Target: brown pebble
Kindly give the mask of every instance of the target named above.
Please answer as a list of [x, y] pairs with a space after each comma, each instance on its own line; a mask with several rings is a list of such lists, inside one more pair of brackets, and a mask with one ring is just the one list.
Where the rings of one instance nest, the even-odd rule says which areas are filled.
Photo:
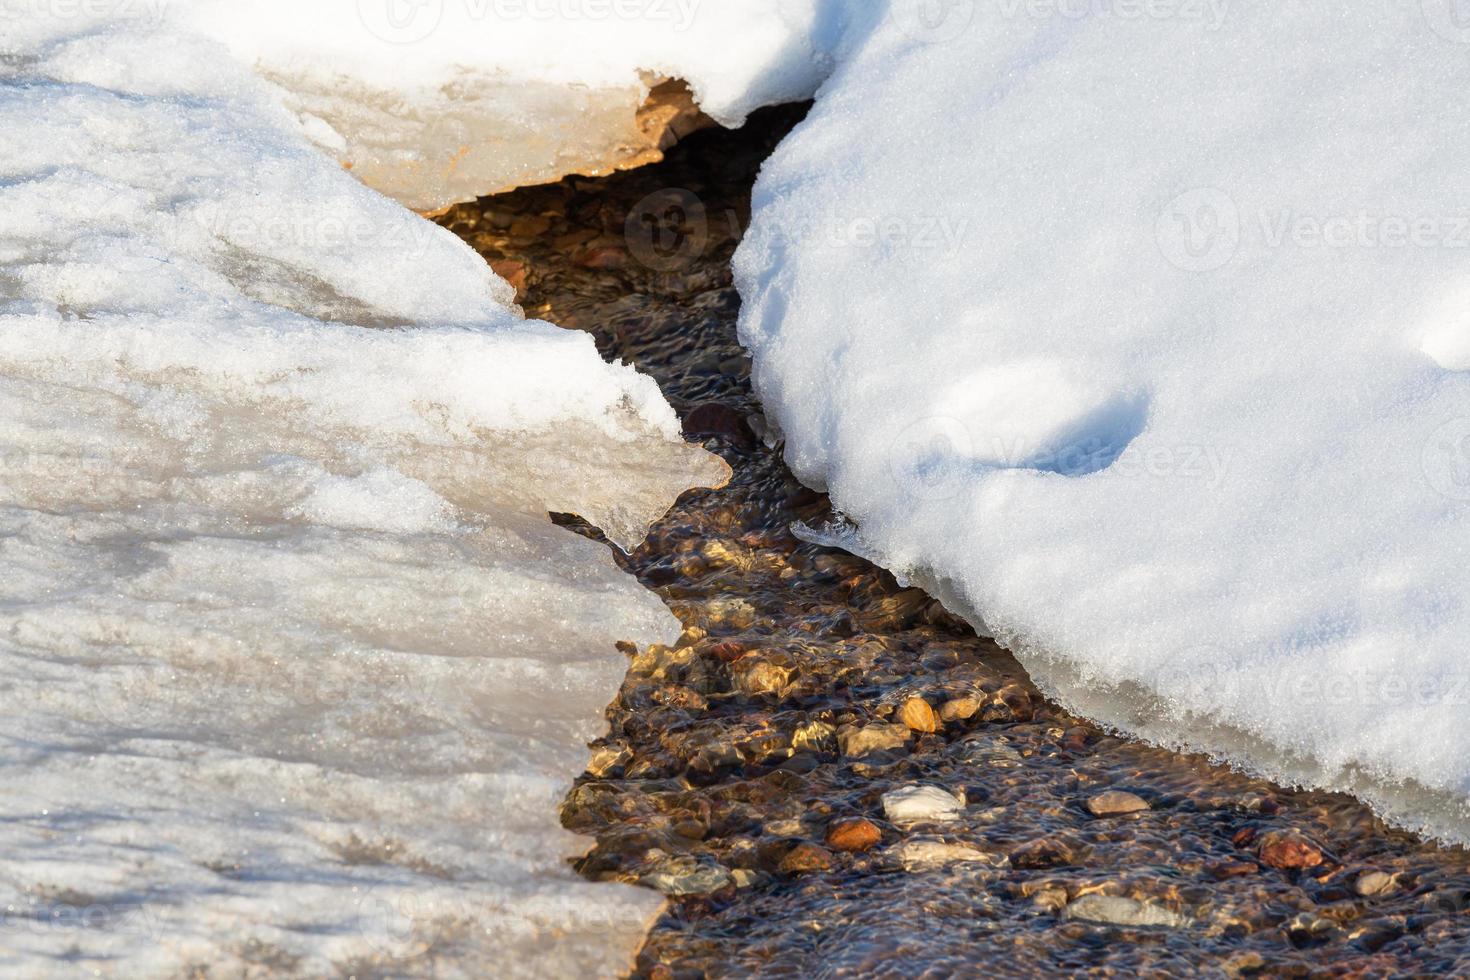
[[1087, 809], [1095, 816], [1100, 817], [1116, 816], [1149, 810], [1150, 806], [1146, 801], [1134, 794], [1116, 790], [1109, 790], [1091, 797], [1086, 804]]
[[908, 727], [912, 731], [928, 733], [936, 732], [939, 727], [939, 721], [932, 708], [924, 699], [916, 696], [907, 699], [900, 707], [897, 714], [898, 720]]
[[1294, 831], [1273, 831], [1262, 835], [1257, 846], [1257, 854], [1260, 862], [1272, 868], [1296, 870], [1314, 868], [1323, 862], [1323, 856], [1319, 847], [1302, 835]]
[[533, 238], [545, 234], [552, 226], [551, 219], [543, 215], [535, 215], [518, 218], [511, 224], [509, 231], [511, 235], [523, 238]]
[[828, 870], [832, 865], [832, 856], [827, 850], [817, 845], [804, 842], [795, 846], [780, 862], [780, 871], [789, 874], [795, 874]]
[[1075, 853], [1071, 846], [1064, 841], [1049, 839], [1039, 839], [1023, 845], [1011, 853], [1010, 860], [1013, 866], [1019, 869], [1039, 869], [1074, 863]]
[[981, 702], [973, 696], [965, 695], [945, 701], [942, 705], [939, 712], [940, 719], [947, 723], [966, 720], [973, 716], [980, 710]]
[[881, 841], [881, 832], [875, 824], [864, 818], [850, 818], [836, 821], [829, 827], [826, 838], [827, 845], [835, 850], [847, 852], [862, 852], [866, 851]]

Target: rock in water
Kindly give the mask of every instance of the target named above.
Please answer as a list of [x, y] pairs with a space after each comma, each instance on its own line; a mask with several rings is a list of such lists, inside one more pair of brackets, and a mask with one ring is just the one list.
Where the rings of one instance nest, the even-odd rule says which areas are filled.
[[1094, 816], [1103, 817], [1122, 815], [1149, 810], [1150, 806], [1146, 801], [1134, 794], [1122, 791], [1110, 790], [1091, 797], [1086, 804], [1087, 808]]
[[936, 732], [940, 726], [939, 720], [931, 706], [922, 697], [914, 696], [906, 700], [900, 707], [897, 714], [898, 720], [912, 731], [926, 733]]
[[840, 851], [853, 852], [864, 852], [881, 841], [881, 832], [877, 826], [865, 818], [852, 818], [835, 821], [829, 829], [826, 838], [828, 846]]
[[829, 870], [832, 865], [832, 855], [822, 847], [814, 844], [803, 842], [792, 849], [780, 862], [780, 871], [789, 874], [796, 874]]
[[1065, 918], [1128, 927], [1153, 927], [1178, 928], [1189, 924], [1187, 918], [1162, 907], [1128, 898], [1093, 894], [1082, 897], [1066, 905]]
[[948, 822], [957, 819], [964, 806], [964, 801], [944, 789], [932, 786], [911, 785], [886, 793], [881, 797], [886, 817], [895, 823]]
[[910, 871], [930, 870], [956, 864], [982, 864], [992, 867], [1005, 867], [1009, 862], [1004, 855], [991, 854], [965, 844], [955, 844], [934, 840], [908, 840], [889, 848], [885, 855], [891, 863]]
[[1301, 870], [1313, 868], [1323, 863], [1323, 855], [1319, 846], [1296, 831], [1272, 831], [1262, 836], [1257, 846], [1257, 853], [1261, 863], [1274, 868], [1288, 870]]
[[907, 727], [900, 725], [875, 724], [862, 727], [845, 727], [837, 732], [838, 743], [844, 756], [862, 756], [872, 752], [901, 748], [909, 741], [911, 734]]

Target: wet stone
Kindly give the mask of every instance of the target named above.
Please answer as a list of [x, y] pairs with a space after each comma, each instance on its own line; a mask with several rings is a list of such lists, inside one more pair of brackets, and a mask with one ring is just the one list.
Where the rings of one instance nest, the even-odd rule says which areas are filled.
[[897, 720], [913, 732], [935, 733], [940, 726], [938, 717], [927, 701], [919, 697], [910, 697], [902, 703], [897, 712]]
[[904, 748], [912, 736], [907, 726], [878, 723], [861, 727], [853, 726], [837, 729], [836, 737], [842, 753], [846, 756], [864, 756], [870, 753]]
[[1109, 790], [1091, 797], [1087, 801], [1086, 808], [1096, 817], [1107, 817], [1123, 815], [1149, 810], [1150, 806], [1145, 800], [1131, 793], [1114, 790]]
[[972, 846], [936, 840], [913, 839], [900, 842], [887, 850], [884, 855], [890, 863], [910, 871], [931, 870], [958, 864], [971, 864], [994, 868], [1005, 868], [1009, 863], [1005, 856], [988, 853]]
[[864, 818], [852, 818], [835, 821], [829, 828], [826, 837], [826, 844], [835, 850], [849, 852], [860, 852], [867, 851], [881, 841], [882, 833], [876, 825]]
[[1093, 894], [1078, 899], [1066, 905], [1065, 914], [1067, 918], [1126, 927], [1146, 927], [1179, 928], [1189, 924], [1185, 917], [1159, 906], [1124, 897]]
[[809, 843], [799, 843], [781, 860], [780, 870], [787, 874], [798, 874], [825, 871], [831, 868], [833, 863], [832, 855], [822, 847]]
[[909, 785], [882, 794], [882, 804], [886, 817], [894, 823], [905, 824], [924, 822], [948, 822], [957, 820], [965, 802], [948, 791], [935, 786]]
[[1257, 856], [1261, 863], [1269, 867], [1286, 870], [1297, 870], [1314, 868], [1323, 862], [1323, 855], [1319, 846], [1296, 831], [1272, 831], [1260, 836], [1256, 846]]
[[730, 884], [732, 880], [729, 871], [717, 865], [702, 865], [693, 859], [681, 857], [663, 861], [641, 877], [641, 882], [666, 894], [676, 896], [712, 893]]

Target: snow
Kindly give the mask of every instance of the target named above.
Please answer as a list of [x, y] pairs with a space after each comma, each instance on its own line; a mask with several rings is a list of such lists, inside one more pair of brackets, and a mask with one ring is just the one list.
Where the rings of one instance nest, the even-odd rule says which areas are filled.
[[719, 484], [729, 469], [681, 440], [678, 421], [650, 379], [600, 359], [589, 336], [522, 319], [509, 288], [456, 238], [369, 190], [308, 144], [268, 87], [212, 42], [166, 26], [38, 16], [6, 20], [0, 80], [0, 532], [0, 681], [8, 709], [0, 716], [2, 969], [7, 975], [362, 974], [480, 976], [491, 961], [502, 976], [616, 975], [662, 902], [647, 890], [584, 882], [565, 863], [589, 843], [561, 829], [556, 812], [626, 671], [614, 641], [672, 642], [680, 626], [657, 599], [616, 568], [605, 547], [550, 525], [547, 511], [579, 513], [630, 546], [687, 486]]
[[786, 440], [786, 459], [805, 483], [829, 488], [857, 549], [926, 587], [1015, 650], [1041, 686], [1084, 714], [1163, 743], [1202, 749], [1279, 779], [1353, 791], [1396, 822], [1458, 841], [1470, 840], [1470, 676], [1463, 645], [1470, 628], [1465, 560], [1470, 551], [1470, 226], [1462, 179], [1470, 163], [1470, 50], [1436, 5], [1375, 0], [1358, 4], [951, 4], [926, 22], [888, 16], [880, 4], [855, 18], [813, 112], [761, 171], [751, 229], [735, 260], [758, 391]]

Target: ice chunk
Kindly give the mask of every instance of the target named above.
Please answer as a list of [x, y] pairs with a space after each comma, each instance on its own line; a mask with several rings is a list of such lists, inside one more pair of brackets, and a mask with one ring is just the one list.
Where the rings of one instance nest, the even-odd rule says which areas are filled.
[[11, 975], [244, 973], [482, 976], [488, 962], [507, 975], [615, 975], [661, 903], [651, 892], [581, 881], [565, 863], [588, 843], [562, 830], [556, 812], [626, 668], [613, 641], [670, 642], [680, 627], [657, 600], [617, 570], [604, 547], [551, 526], [548, 510], [580, 513], [630, 545], [685, 487], [722, 481], [725, 465], [680, 440], [678, 422], [650, 379], [599, 359], [589, 336], [522, 319], [507, 287], [455, 238], [369, 190], [305, 143], [259, 81], [208, 42], [149, 26], [90, 33], [80, 14], [27, 48], [16, 39], [45, 19], [8, 21], [0, 110], [0, 587], [0, 725], [3, 972]]
[[12, 46], [32, 52], [55, 43], [49, 59], [58, 78], [146, 94], [197, 94], [177, 52], [160, 43], [146, 66], [109, 56], [107, 39], [119, 29], [154, 34], [161, 25], [215, 40], [228, 49], [215, 55], [251, 66], [268, 81], [302, 133], [368, 183], [423, 212], [509, 187], [558, 179], [568, 173], [599, 173], [657, 158], [668, 137], [692, 123], [693, 103], [720, 124], [735, 125], [760, 106], [810, 97], [831, 63], [828, 47], [839, 37], [846, 7], [813, 0], [620, 0], [610, 3], [557, 0], [341, 0], [304, 4], [295, 0], [136, 0], [123, 4], [70, 4], [55, 17], [15, 18], [6, 27]]
[[1167, 743], [1205, 749], [1280, 778], [1353, 791], [1405, 825], [1470, 841], [1470, 683], [1463, 650], [1470, 614], [1464, 555], [1470, 551], [1470, 382], [1464, 294], [1470, 272], [1463, 176], [1470, 164], [1465, 34], [1448, 29], [1439, 6], [1375, 1], [1345, 7], [1251, 2], [1140, 8], [1093, 4], [1077, 17], [1055, 5], [930, 4], [928, 21], [904, 17], [916, 5], [880, 4], [853, 16], [845, 52], [808, 118], [762, 169], [752, 227], [736, 258], [744, 341], [754, 354], [757, 390], [784, 433], [790, 465], [860, 526], [864, 552], [907, 574], [1014, 648], [1042, 686], [1093, 717]]

